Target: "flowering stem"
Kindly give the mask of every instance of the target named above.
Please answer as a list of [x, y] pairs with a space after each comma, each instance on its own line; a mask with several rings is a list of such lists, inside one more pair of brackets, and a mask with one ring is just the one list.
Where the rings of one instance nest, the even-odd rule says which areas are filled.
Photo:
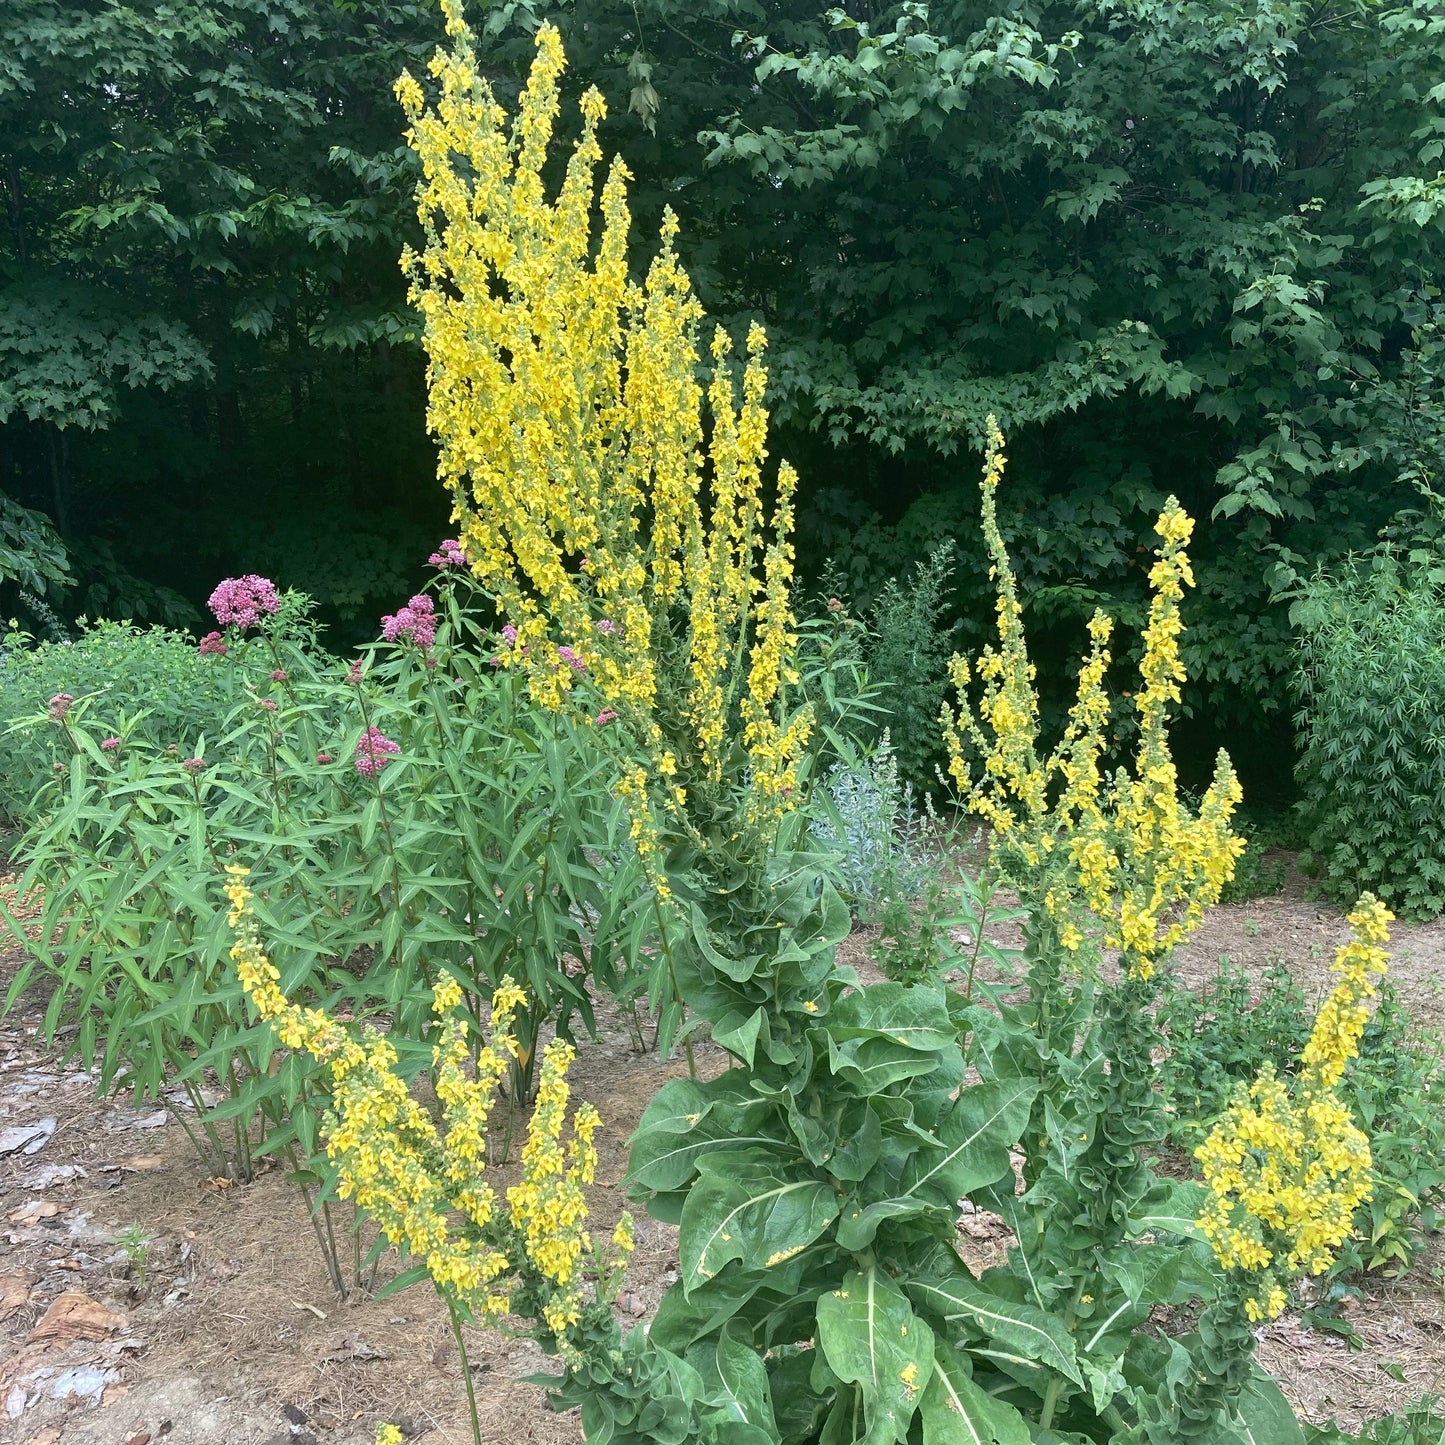
[[447, 1307], [452, 1330], [459, 1352], [467, 1396], [474, 1445], [483, 1445], [478, 1415], [474, 1386], [470, 1364], [463, 1337], [457, 1307], [454, 1301], [444, 1296]]

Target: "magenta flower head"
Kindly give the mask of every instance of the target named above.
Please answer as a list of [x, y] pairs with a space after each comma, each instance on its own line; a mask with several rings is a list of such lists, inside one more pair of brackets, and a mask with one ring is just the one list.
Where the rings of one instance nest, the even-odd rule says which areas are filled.
[[332, 763], [334, 759], [332, 755], [323, 751], [316, 754], [316, 763], [319, 765], [324, 765]]
[[198, 757], [190, 757], [182, 761], [182, 769], [191, 776], [195, 776], [201, 773], [206, 766], [204, 760]]
[[558, 657], [569, 666], [574, 673], [581, 673], [586, 671], [586, 665], [578, 655], [570, 646], [564, 645], [558, 647]]
[[217, 631], [211, 631], [201, 638], [198, 650], [201, 655], [209, 655], [226, 656], [228, 649], [222, 638], [222, 634]]
[[442, 541], [438, 550], [428, 557], [428, 564], [433, 567], [444, 570], [466, 566], [466, 558], [458, 540], [449, 538]]
[[355, 747], [355, 768], [362, 776], [372, 777], [378, 775], [391, 760], [391, 756], [400, 753], [400, 746], [373, 726], [365, 730]]
[[614, 621], [610, 619], [605, 618], [597, 621], [595, 625], [598, 632], [605, 636], [612, 636], [618, 634], [619, 630], [618, 624]]
[[515, 647], [518, 635], [516, 627], [509, 623], [502, 628], [500, 636], [505, 643], [510, 647]]
[[57, 722], [61, 721], [66, 717], [74, 702], [74, 696], [64, 692], [60, 692], [49, 698], [47, 706], [49, 719]]
[[288, 675], [285, 669], [278, 668], [272, 671], [269, 675], [271, 681], [279, 683], [283, 683], [287, 681]]
[[280, 598], [274, 584], [268, 579], [252, 574], [241, 577], [228, 579], [221, 582], [211, 595], [208, 605], [222, 626], [233, 625], [244, 629], [256, 625], [262, 615], [273, 615], [280, 610]]
[[603, 708], [597, 715], [594, 721], [597, 726], [606, 726], [616, 721], [619, 715], [616, 711], [610, 708]]
[[382, 634], [385, 640], [393, 642], [402, 641], [411, 642], [424, 651], [429, 650], [435, 640], [436, 622], [433, 603], [424, 593], [412, 597], [404, 607], [398, 609], [397, 614], [384, 616], [381, 620]]
[[274, 699], [267, 698], [259, 699], [260, 706], [265, 709], [273, 712], [277, 710], [277, 704]]
[[121, 740], [115, 736], [111, 736], [102, 740], [99, 745], [102, 751], [113, 752], [119, 749], [121, 745]]
[[364, 660], [358, 656], [351, 664], [346, 675], [346, 682], [351, 685], [358, 685], [362, 680], [364, 668]]

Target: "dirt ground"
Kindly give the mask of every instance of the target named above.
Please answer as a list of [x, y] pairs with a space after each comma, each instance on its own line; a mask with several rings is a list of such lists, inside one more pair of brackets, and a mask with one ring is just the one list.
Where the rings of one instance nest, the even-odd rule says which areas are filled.
[[[426, 1445], [469, 1440], [459, 1359], [442, 1309], [424, 1286], [378, 1300], [357, 1295], [341, 1303], [331, 1288], [295, 1186], [276, 1169], [241, 1187], [210, 1178], [171, 1112], [94, 1097], [90, 1076], [39, 1037], [44, 999], [31, 992], [0, 1025], [0, 1440], [23, 1445], [362, 1445], [385, 1419]], [[1348, 1316], [1362, 1349], [1287, 1316], [1260, 1331], [1260, 1357], [1306, 1417], [1354, 1425], [1445, 1387], [1445, 1247], [1437, 1238], [1406, 1280], [1368, 1283]], [[1175, 965], [1193, 983], [1210, 975], [1222, 953], [1255, 971], [1280, 958], [1310, 990], [1323, 991], [1333, 950], [1347, 933], [1338, 910], [1306, 900], [1302, 881], [1292, 876], [1281, 896], [1215, 909]], [[617, 1019], [604, 1017], [601, 1041], [582, 1048], [572, 1079], [607, 1121], [592, 1208], [596, 1227], [609, 1232], [618, 1214], [628, 1135], [656, 1087], [682, 1070], [636, 1050]], [[557, 1445], [582, 1438], [576, 1418], [550, 1412], [542, 1391], [515, 1378], [549, 1368], [536, 1345], [488, 1333], [470, 1336], [469, 1349], [487, 1439], [514, 1445]], [[1445, 922], [1396, 927], [1393, 975], [1406, 1001], [1427, 1023], [1444, 1023]], [[639, 1217], [638, 1245], [618, 1307], [628, 1320], [645, 1320], [676, 1275], [675, 1230]], [[869, 931], [860, 929], [844, 946], [843, 959], [872, 977]], [[723, 1066], [722, 1058], [705, 1046], [698, 1062], [707, 1073]], [[984, 1229], [973, 1232], [981, 1257], [999, 1246]], [[16, 957], [0, 956], [0, 990], [13, 975]]]

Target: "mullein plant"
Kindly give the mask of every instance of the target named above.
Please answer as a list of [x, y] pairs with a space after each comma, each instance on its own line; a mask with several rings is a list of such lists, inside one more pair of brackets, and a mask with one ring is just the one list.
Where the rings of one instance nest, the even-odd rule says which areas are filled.
[[[984, 521], [1000, 589], [1000, 644], [980, 658], [981, 701], [945, 718], [957, 778], [997, 833], [996, 856], [1029, 908], [1030, 997], [989, 1012], [931, 983], [862, 986], [833, 956], [850, 917], [827, 879], [830, 860], [803, 852], [801, 815], [817, 721], [800, 695], [791, 581], [792, 473], [780, 468], [766, 525], [763, 334], [753, 330], [738, 392], [724, 336], [699, 345], [701, 314], [675, 255], [672, 219], [643, 284], [628, 281], [626, 170], [614, 161], [596, 199], [600, 97], [582, 96], [582, 131], [553, 201], [542, 183], [564, 61], [556, 31], [539, 27], [536, 60], [510, 126], [481, 73], [459, 3], [443, 0], [449, 43], [432, 61], [433, 100], [410, 75], [397, 84], [424, 175], [418, 198], [426, 244], [405, 261], [426, 327], [432, 429], [467, 560], [505, 619], [503, 657], [545, 705], [583, 717], [611, 750], [658, 925], [658, 999], [702, 1022], [739, 1068], [667, 1083], [647, 1107], [631, 1146], [628, 1186], [656, 1218], [677, 1224], [679, 1274], [648, 1327], [622, 1335], [609, 1316], [556, 1321], [556, 1403], [580, 1406], [586, 1437], [619, 1445], [903, 1445], [1028, 1445], [1156, 1435], [1181, 1415], [1196, 1348], [1141, 1331], [1155, 1304], [1186, 1304], [1217, 1292], [1220, 1278], [1195, 1224], [1155, 1183], [1142, 1152], [1163, 1134], [1149, 1074], [1147, 1007], [1161, 966], [1230, 876], [1239, 847], [1228, 825], [1239, 791], [1226, 762], [1197, 812], [1180, 803], [1165, 734], [1183, 672], [1178, 652], [1190, 522], [1174, 504], [1164, 512], [1146, 645], [1135, 769], [1105, 774], [1109, 621], [1095, 617], [1078, 700], [1059, 748], [1043, 756], [1021, 610], [994, 514], [1003, 443], [992, 427]], [[1255, 1376], [1206, 1406], [1219, 1438], [1299, 1438], [1279, 1391]], [[1019, 1239], [1007, 1265], [975, 1277], [957, 1251], [958, 1201], [973, 1198], [1007, 1216]], [[1123, 979], [1095, 1000], [1100, 950], [1120, 951]], [[965, 699], [973, 674], [958, 662], [952, 677]], [[1014, 1147], [1023, 1147], [1025, 1190], [1016, 1189]], [[711, 352], [711, 383], [697, 380], [702, 353]]]
[[564, 1348], [599, 1322], [611, 1326], [610, 1305], [622, 1276], [621, 1262], [634, 1246], [630, 1216], [623, 1215], [607, 1248], [593, 1245], [584, 1188], [594, 1182], [600, 1117], [585, 1101], [569, 1112], [568, 1070], [575, 1057], [575, 1046], [558, 1037], [545, 1047], [519, 1175], [502, 1200], [486, 1181], [489, 1124], [500, 1084], [522, 1047], [510, 1026], [526, 995], [509, 977], [498, 983], [479, 1036], [463, 1014], [463, 988], [449, 976], [433, 986], [433, 1010], [440, 1029], [430, 1057], [439, 1120], [420, 1104], [398, 1069], [398, 1053], [385, 1036], [370, 1028], [357, 1035], [321, 1010], [292, 1004], [258, 934], [246, 868], [232, 864], [226, 869], [233, 962], [250, 1003], [286, 1048], [307, 1053], [330, 1073], [331, 1101], [321, 1126], [341, 1197], [354, 1199], [386, 1240], [416, 1262], [415, 1276], [429, 1278], [445, 1303], [462, 1361], [474, 1440], [482, 1440], [462, 1326], [465, 1321], [529, 1319], [545, 1343]]
[[1271, 1064], [1263, 1066], [1253, 1082], [1239, 1085], [1228, 1109], [1196, 1152], [1209, 1193], [1198, 1222], [1227, 1278], [1224, 1286], [1200, 1317], [1201, 1365], [1180, 1394], [1177, 1439], [1205, 1436], [1220, 1404], [1243, 1386], [1254, 1344], [1253, 1326], [1283, 1313], [1294, 1281], [1327, 1272], [1351, 1231], [1354, 1212], [1372, 1196], [1373, 1176], [1370, 1143], [1336, 1090], [1350, 1062], [1357, 1057], [1379, 978], [1387, 971], [1388, 927], [1394, 915], [1372, 895], [1364, 894], [1348, 917], [1352, 939], [1338, 950], [1333, 966], [1340, 980], [1320, 1008], [1293, 1077], [1280, 1078]]

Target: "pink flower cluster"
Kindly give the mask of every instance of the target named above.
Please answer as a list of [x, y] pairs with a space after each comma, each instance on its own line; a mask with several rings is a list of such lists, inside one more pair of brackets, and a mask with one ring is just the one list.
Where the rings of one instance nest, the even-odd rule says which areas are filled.
[[73, 695], [61, 691], [48, 699], [48, 716], [50, 720], [59, 722], [64, 719], [70, 710], [74, 702]]
[[586, 665], [574, 650], [570, 646], [562, 645], [558, 647], [558, 657], [569, 666], [574, 673], [579, 674], [586, 671]]
[[102, 740], [99, 745], [102, 750], [108, 752], [112, 752], [118, 750], [121, 745], [121, 741], [119, 737], [111, 736]]
[[222, 634], [217, 631], [211, 631], [203, 636], [200, 641], [198, 650], [201, 655], [209, 655], [226, 656], [228, 649], [222, 638]]
[[280, 609], [280, 599], [274, 583], [253, 573], [242, 577], [223, 580], [212, 593], [208, 604], [219, 622], [224, 626], [233, 625], [244, 629], [256, 625], [262, 615], [275, 615]]
[[196, 776], [205, 770], [205, 761], [199, 757], [190, 757], [182, 761], [181, 766], [183, 770], [191, 776]]
[[412, 597], [406, 605], [398, 609], [397, 614], [384, 616], [381, 620], [382, 633], [385, 640], [393, 642], [400, 640], [411, 642], [424, 651], [429, 650], [435, 640], [436, 620], [433, 602], [424, 593]]
[[432, 553], [428, 559], [428, 565], [441, 569], [466, 567], [466, 558], [458, 540], [449, 538], [441, 542], [437, 551]]
[[391, 756], [400, 753], [400, 746], [373, 726], [369, 726], [358, 741], [355, 748], [355, 768], [362, 776], [373, 777], [380, 773], [390, 762]]

